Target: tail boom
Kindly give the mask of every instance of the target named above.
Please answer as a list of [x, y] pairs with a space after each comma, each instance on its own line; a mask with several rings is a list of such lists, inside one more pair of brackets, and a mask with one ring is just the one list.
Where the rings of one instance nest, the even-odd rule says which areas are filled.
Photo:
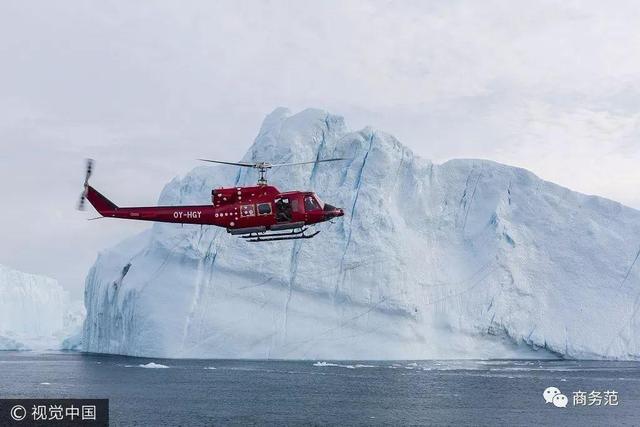
[[86, 191], [86, 198], [103, 217], [138, 220], [190, 224], [202, 224], [224, 226], [229, 226], [228, 222], [231, 218], [216, 214], [217, 209], [213, 206], [209, 205], [199, 206], [164, 206], [142, 207], [120, 207], [116, 205], [91, 186], [87, 186]]

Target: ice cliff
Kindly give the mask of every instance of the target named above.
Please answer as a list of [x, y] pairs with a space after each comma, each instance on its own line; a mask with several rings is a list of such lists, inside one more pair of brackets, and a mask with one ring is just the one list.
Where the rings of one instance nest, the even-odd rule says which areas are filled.
[[[84, 327], [84, 347], [86, 351], [172, 357], [372, 359], [527, 357], [611, 358], [630, 359], [640, 358], [640, 261], [640, 212], [600, 197], [580, 194], [542, 180], [525, 170], [483, 160], [456, 160], [438, 164], [419, 158], [390, 135], [370, 128], [349, 132], [342, 118], [319, 110], [307, 110], [293, 115], [281, 108], [268, 116], [244, 159], [285, 162], [342, 156], [349, 161], [278, 169], [271, 172], [269, 181], [281, 190], [312, 189], [326, 202], [345, 208], [344, 218], [320, 225], [321, 234], [309, 241], [252, 244], [227, 234], [223, 228], [155, 224], [151, 229], [99, 254], [86, 280], [85, 304], [88, 312]], [[254, 184], [255, 173], [226, 166], [203, 166], [167, 184], [160, 197], [160, 204], [208, 203], [212, 187]]]
[[82, 307], [75, 307], [68, 297], [67, 293], [57, 281], [47, 277], [25, 273], [0, 265], [0, 350], [47, 349], [57, 349], [61, 347], [61, 341], [69, 334], [77, 333], [83, 317]]

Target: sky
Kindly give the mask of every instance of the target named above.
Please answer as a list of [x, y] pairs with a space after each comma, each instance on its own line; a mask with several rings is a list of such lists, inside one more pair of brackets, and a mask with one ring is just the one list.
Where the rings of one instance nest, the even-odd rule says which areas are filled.
[[197, 166], [196, 157], [238, 160], [250, 146], [265, 115], [281, 105], [295, 111], [314, 106], [342, 116], [353, 131], [369, 125], [392, 134], [420, 156], [440, 162], [453, 158], [484, 158], [526, 168], [546, 179], [580, 192], [604, 196], [640, 210], [640, 6], [634, 1], [183, 1], [4, 1], [0, 6], [0, 264], [58, 279], [75, 297], [81, 297], [85, 278], [99, 251], [151, 226], [133, 221], [86, 221], [94, 214], [75, 210], [84, 177], [84, 158], [97, 159], [92, 183], [120, 205], [154, 205], [165, 183]]

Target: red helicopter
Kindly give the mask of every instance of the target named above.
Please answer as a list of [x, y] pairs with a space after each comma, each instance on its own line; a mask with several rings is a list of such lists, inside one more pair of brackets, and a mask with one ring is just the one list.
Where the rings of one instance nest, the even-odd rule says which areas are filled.
[[323, 202], [315, 193], [298, 191], [280, 192], [276, 187], [268, 185], [266, 178], [267, 171], [274, 167], [314, 164], [347, 159], [334, 158], [306, 162], [273, 164], [263, 162], [255, 163], [227, 162], [203, 159], [198, 160], [209, 162], [258, 169], [259, 179], [256, 186], [212, 189], [212, 205], [184, 206], [122, 207], [116, 205], [88, 184], [93, 168], [93, 159], [87, 159], [86, 174], [83, 191], [78, 208], [83, 211], [86, 198], [103, 217], [174, 223], [212, 225], [226, 228], [228, 233], [241, 236], [251, 242], [258, 242], [282, 240], [308, 239], [317, 235], [320, 231], [307, 234], [308, 226], [327, 221], [344, 215], [344, 210]]

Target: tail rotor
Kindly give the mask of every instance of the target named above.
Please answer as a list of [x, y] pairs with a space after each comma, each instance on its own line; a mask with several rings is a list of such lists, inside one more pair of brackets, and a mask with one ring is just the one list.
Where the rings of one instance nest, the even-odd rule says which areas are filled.
[[78, 210], [82, 211], [85, 210], [85, 201], [87, 193], [88, 183], [90, 177], [92, 173], [93, 167], [93, 159], [86, 159], [86, 173], [84, 183], [84, 189], [80, 197], [78, 204]]

